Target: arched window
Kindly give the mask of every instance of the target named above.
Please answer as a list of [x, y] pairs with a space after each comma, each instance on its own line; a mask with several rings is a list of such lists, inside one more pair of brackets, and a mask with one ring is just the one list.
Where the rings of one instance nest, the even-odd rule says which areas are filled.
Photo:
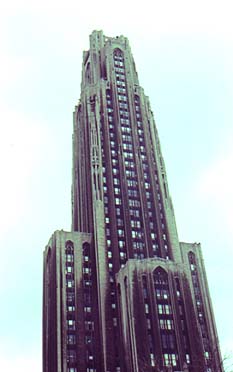
[[74, 246], [72, 241], [68, 240], [67, 242], [66, 240], [65, 249], [66, 254], [73, 254], [74, 250]]
[[90, 254], [90, 244], [86, 242], [83, 244], [83, 256], [88, 256], [89, 258]]
[[148, 290], [147, 279], [145, 275], [142, 276], [142, 280], [143, 294], [144, 300], [147, 299], [148, 299]]
[[114, 50], [113, 56], [114, 54], [114, 59], [116, 59], [123, 60], [124, 56], [123, 51], [121, 49], [117, 48]]
[[193, 272], [196, 271], [196, 260], [195, 255], [194, 253], [190, 251], [188, 254], [189, 262], [191, 271]]
[[46, 260], [47, 260], [47, 264], [51, 263], [50, 262], [51, 254], [51, 247], [48, 247], [47, 255]]
[[190, 251], [188, 254], [190, 264], [191, 263], [196, 264], [195, 254], [194, 253]]
[[140, 103], [140, 99], [138, 95], [135, 95], [134, 100], [135, 98], [135, 104], [139, 104]]
[[154, 278], [154, 282], [156, 286], [159, 285], [163, 285], [168, 286], [168, 275], [166, 271], [160, 267], [158, 267], [158, 268], [154, 270], [153, 276]]
[[85, 72], [85, 79], [87, 83], [91, 84], [92, 82], [91, 71], [90, 66], [90, 62], [88, 62]]

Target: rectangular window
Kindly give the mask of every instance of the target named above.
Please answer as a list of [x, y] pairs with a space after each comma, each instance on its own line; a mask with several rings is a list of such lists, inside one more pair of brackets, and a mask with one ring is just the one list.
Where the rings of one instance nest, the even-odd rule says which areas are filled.
[[125, 259], [126, 257], [126, 253], [122, 252], [120, 252], [120, 257], [121, 259]]
[[67, 329], [70, 330], [75, 330], [75, 320], [70, 319], [68, 320], [67, 321]]
[[85, 306], [84, 308], [84, 312], [87, 313], [91, 313], [91, 307], [89, 306]]
[[172, 364], [174, 366], [178, 365], [177, 364], [177, 360], [176, 362], [177, 358], [176, 354], [171, 354]]
[[166, 329], [165, 323], [165, 319], [160, 319], [160, 328], [162, 329]]
[[125, 247], [125, 242], [121, 240], [119, 240], [118, 243], [120, 249], [123, 249], [121, 248]]
[[121, 215], [121, 211], [120, 208], [116, 208], [116, 215], [119, 216]]
[[122, 229], [118, 229], [117, 232], [118, 232], [118, 236], [123, 237], [124, 235], [124, 230]]
[[85, 330], [93, 331], [94, 329], [94, 322], [92, 321], [86, 321], [84, 322], [85, 328]]
[[177, 364], [177, 355], [175, 354], [165, 354], [167, 353], [163, 354], [164, 361], [164, 365], [166, 366], [173, 365], [171, 366], [176, 366]]
[[121, 199], [119, 198], [115, 198], [115, 204], [117, 205], [121, 205]]
[[70, 312], [74, 312], [75, 310], [75, 306], [71, 306], [73, 305], [70, 306], [70, 305], [67, 307], [67, 311]]
[[163, 290], [162, 293], [163, 300], [164, 299], [168, 299], [169, 295], [169, 294], [167, 290]]
[[75, 363], [76, 361], [76, 351], [74, 350], [67, 350], [67, 361], [71, 363]]
[[151, 328], [151, 323], [150, 319], [147, 318], [147, 329], [150, 330]]
[[169, 319], [166, 320], [167, 328], [169, 330], [175, 329], [174, 328], [173, 320]]
[[158, 313], [160, 314], [164, 314], [168, 315], [173, 313], [172, 312], [171, 305], [166, 305], [168, 304], [163, 305], [161, 304], [156, 305], [158, 306]]
[[74, 287], [74, 281], [72, 280], [68, 280], [67, 283], [67, 287], [70, 288]]
[[89, 268], [85, 267], [84, 269], [83, 267], [83, 273], [86, 274], [90, 274], [91, 272], [91, 268]]
[[117, 218], [117, 226], [123, 226], [123, 220], [121, 218]]
[[151, 362], [151, 366], [154, 367], [155, 365], [155, 357], [153, 353], [150, 354]]
[[86, 287], [90, 287], [92, 285], [92, 281], [90, 280], [84, 280], [84, 286]]
[[74, 293], [67, 292], [67, 302], [70, 304], [74, 303], [75, 299]]
[[73, 262], [74, 258], [73, 255], [69, 254], [67, 254], [66, 257], [66, 261], [69, 262]]
[[151, 239], [154, 239], [152, 240], [156, 239], [156, 234], [152, 232], [151, 235]]
[[159, 314], [163, 314], [163, 306], [160, 304], [158, 304], [158, 312]]
[[115, 187], [114, 189], [114, 193], [115, 195], [119, 195], [120, 193], [120, 188]]
[[67, 344], [72, 345], [76, 344], [76, 336], [72, 334], [67, 334]]
[[84, 292], [84, 303], [86, 304], [90, 304], [91, 302], [91, 296], [89, 292], [88, 293]]

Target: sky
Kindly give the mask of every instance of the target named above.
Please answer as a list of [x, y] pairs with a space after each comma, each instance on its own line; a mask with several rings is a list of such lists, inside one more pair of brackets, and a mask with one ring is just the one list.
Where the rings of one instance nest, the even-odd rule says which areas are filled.
[[71, 225], [71, 204], [70, 200], [72, 155], [72, 113], [80, 94], [82, 52], [89, 48], [89, 36], [92, 31], [102, 29], [106, 36], [124, 35], [128, 37], [135, 60], [140, 83], [149, 97], [156, 121], [167, 171], [170, 192], [173, 200], [180, 241], [201, 242], [221, 347], [223, 355], [233, 353], [232, 323], [233, 241], [232, 213], [233, 207], [233, 179], [232, 174], [233, 152], [233, 46], [232, 1], [186, 1], [122, 1], [112, 2], [103, 0], [90, 2], [42, 0], [38, 2], [14, 0], [6, 4], [0, 3], [0, 169], [1, 173], [0, 192], [0, 253], [1, 257], [0, 284], [1, 305], [0, 310], [0, 362], [1, 370], [24, 372], [41, 372], [42, 335], [42, 282], [43, 250], [54, 230], [60, 229], [69, 230]]

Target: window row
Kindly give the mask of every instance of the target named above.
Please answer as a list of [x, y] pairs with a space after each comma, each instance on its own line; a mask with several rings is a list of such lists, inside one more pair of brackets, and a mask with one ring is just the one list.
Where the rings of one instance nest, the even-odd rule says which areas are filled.
[[119, 49], [118, 49], [114, 51], [114, 61], [119, 60], [119, 61], [123, 61], [124, 60], [122, 51]]
[[169, 365], [175, 366], [177, 365], [178, 355], [176, 354], [169, 354], [165, 353], [164, 355], [163, 353], [164, 365], [167, 366], [171, 366]]
[[144, 253], [134, 253], [134, 258], [137, 259], [141, 260], [145, 258], [145, 257]]
[[123, 143], [128, 143], [126, 142], [131, 143], [132, 143], [132, 137], [129, 135], [127, 135], [123, 134], [122, 137]]
[[135, 178], [136, 176], [136, 172], [133, 170], [126, 170], [126, 173], [125, 171], [127, 178]]
[[128, 104], [127, 103], [119, 102], [119, 107], [122, 108], [128, 109]]
[[120, 123], [124, 125], [130, 125], [130, 123], [129, 119], [124, 118], [120, 118]]
[[131, 128], [127, 126], [121, 126], [121, 129], [122, 133], [131, 133]]
[[141, 228], [141, 222], [138, 220], [131, 220], [131, 227]]
[[132, 152], [133, 147], [131, 143], [123, 143], [123, 149], [127, 150], [131, 150]]
[[138, 191], [133, 189], [128, 189], [128, 196], [133, 197], [138, 197]]
[[131, 244], [133, 244], [133, 249], [136, 250], [143, 251], [145, 247], [145, 246], [144, 242], [138, 242], [135, 241]]
[[172, 314], [172, 310], [171, 305], [167, 304], [159, 304], [157, 305], [158, 309], [158, 312], [161, 316], [161, 314], [165, 315], [169, 315]]
[[127, 118], [129, 117], [129, 115], [128, 111], [122, 110], [120, 110], [120, 117]]
[[127, 102], [127, 98], [126, 95], [118, 94], [118, 100], [121, 101]]
[[142, 239], [144, 237], [144, 233], [142, 231], [132, 230], [131, 233], [132, 238], [135, 239], [135, 238], [138, 239]]
[[126, 86], [125, 79], [124, 75], [120, 75], [116, 74], [116, 80], [117, 78], [116, 84], [117, 82], [117, 87], [121, 87], [125, 88]]
[[131, 160], [125, 160], [125, 162], [124, 162], [126, 167], [133, 168], [134, 170], [135, 166], [135, 165], [133, 161]]
[[133, 153], [131, 152], [123, 152], [124, 157], [126, 158], [133, 159]]
[[162, 337], [162, 345], [163, 349], [174, 349], [176, 348], [176, 344], [175, 335], [172, 333], [165, 333], [161, 335]]
[[125, 71], [126, 70], [122, 67], [115, 67], [115, 72], [118, 73], [124, 73]]
[[174, 323], [172, 319], [161, 319], [159, 320], [160, 324], [160, 328], [166, 330], [173, 330], [174, 328]]
[[140, 207], [141, 205], [139, 200], [129, 199], [129, 206], [132, 207]]
[[120, 67], [124, 66], [124, 64], [122, 60], [119, 60], [114, 58], [114, 65], [116, 66], [120, 66]]
[[161, 299], [166, 300], [169, 298], [169, 291], [166, 289], [158, 289], [157, 287], [156, 291], [156, 295], [157, 299]]

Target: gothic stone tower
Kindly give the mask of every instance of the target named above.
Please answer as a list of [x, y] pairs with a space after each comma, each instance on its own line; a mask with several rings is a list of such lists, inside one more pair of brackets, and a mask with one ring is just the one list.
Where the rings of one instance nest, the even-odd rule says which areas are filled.
[[155, 123], [148, 99], [139, 83], [135, 65], [128, 41], [124, 36], [113, 38], [105, 37], [102, 32], [94, 31], [90, 37], [90, 49], [83, 54], [81, 97], [74, 113], [72, 201], [72, 232], [56, 231], [46, 248], [44, 256], [44, 285], [43, 330], [44, 372], [140, 372], [145, 371], [222, 372], [217, 336], [200, 244], [179, 243], [172, 203], [169, 192], [165, 167]]

